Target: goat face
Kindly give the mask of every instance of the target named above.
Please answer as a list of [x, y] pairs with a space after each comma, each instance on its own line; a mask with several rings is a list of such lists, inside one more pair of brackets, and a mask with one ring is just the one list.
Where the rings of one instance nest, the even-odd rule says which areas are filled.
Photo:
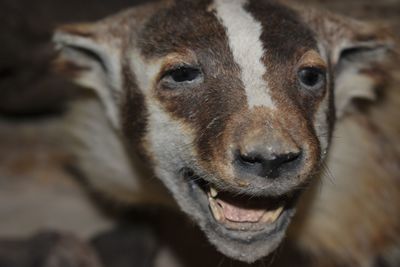
[[[361, 26], [332, 15], [322, 17], [314, 12], [293, 9], [268, 1], [215, 0], [211, 1], [177, 1], [139, 7], [95, 24], [63, 27], [54, 38], [61, 45], [63, 61], [79, 66], [80, 73], [74, 77], [81, 83], [95, 89], [103, 103], [114, 127], [134, 144], [134, 148], [170, 190], [181, 208], [195, 220], [219, 250], [230, 257], [250, 263], [268, 254], [278, 246], [293, 215], [296, 201], [302, 189], [319, 171], [327, 151], [336, 115], [340, 116], [349, 106], [350, 99], [369, 94], [344, 91], [335, 111], [334, 99], [343, 87], [355, 77], [371, 82], [371, 78], [358, 71], [366, 66], [362, 53], [375, 56], [386, 40], [364, 25], [364, 31], [357, 36], [353, 30]], [[347, 58], [351, 53], [357, 54], [351, 60]]]

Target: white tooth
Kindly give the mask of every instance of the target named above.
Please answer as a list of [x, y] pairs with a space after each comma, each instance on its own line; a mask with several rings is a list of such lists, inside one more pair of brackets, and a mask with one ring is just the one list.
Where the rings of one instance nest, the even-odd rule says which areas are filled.
[[211, 209], [215, 219], [218, 221], [222, 221], [222, 216], [220, 212], [219, 208], [214, 199], [210, 198], [209, 197], [209, 201], [210, 207]]
[[283, 207], [281, 207], [273, 211], [266, 212], [263, 218], [263, 221], [267, 223], [273, 223], [278, 219], [281, 214], [283, 210]]
[[283, 210], [283, 207], [281, 207], [279, 208], [272, 213], [270, 218], [271, 222], [275, 222], [278, 218]]
[[266, 223], [270, 223], [270, 213], [268, 212], [266, 212], [262, 218], [262, 222]]
[[218, 194], [217, 190], [213, 187], [210, 187], [210, 191], [211, 197], [215, 198]]

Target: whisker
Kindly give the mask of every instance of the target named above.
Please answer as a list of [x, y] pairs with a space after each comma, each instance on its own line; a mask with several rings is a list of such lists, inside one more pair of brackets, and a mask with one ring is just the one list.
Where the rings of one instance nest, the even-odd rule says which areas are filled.
[[323, 162], [322, 164], [322, 168], [323, 174], [326, 174], [330, 182], [333, 184], [335, 183], [335, 178], [333, 174], [330, 170], [328, 164], [327, 166], [326, 162]]

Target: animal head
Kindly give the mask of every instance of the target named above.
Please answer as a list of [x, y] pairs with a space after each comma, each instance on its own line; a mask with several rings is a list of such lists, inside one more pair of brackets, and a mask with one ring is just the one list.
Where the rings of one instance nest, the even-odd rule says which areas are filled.
[[342, 17], [306, 8], [284, 5], [274, 1], [232, 0], [210, 0], [192, 1], [178, 0], [154, 3], [134, 8], [93, 24], [68, 25], [59, 29], [54, 39], [60, 49], [59, 66], [79, 83], [95, 91], [103, 105], [110, 122], [132, 145], [128, 148], [140, 154], [144, 164], [149, 165], [172, 193], [180, 207], [202, 228], [211, 242], [223, 253], [238, 260], [252, 262], [270, 253], [280, 244], [293, 215], [298, 197], [302, 190], [319, 172], [328, 150], [335, 121], [355, 108], [353, 99], [371, 99], [374, 95], [375, 77], [372, 72], [391, 44], [382, 32], [370, 26]]

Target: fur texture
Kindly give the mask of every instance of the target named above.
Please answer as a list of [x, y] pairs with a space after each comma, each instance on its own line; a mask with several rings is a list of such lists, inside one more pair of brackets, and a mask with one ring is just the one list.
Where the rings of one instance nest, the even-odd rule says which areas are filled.
[[[299, 196], [309, 184], [315, 184], [302, 199], [292, 236], [303, 250], [313, 255], [318, 265], [325, 261], [352, 266], [372, 266], [379, 257], [395, 264], [399, 238], [399, 218], [396, 203], [400, 195], [398, 181], [399, 149], [390, 145], [398, 136], [399, 131], [381, 122], [390, 118], [372, 109], [361, 109], [357, 101], [370, 101], [376, 99], [375, 87], [381, 83], [379, 73], [385, 73], [381, 63], [394, 45], [385, 32], [372, 26], [328, 13], [294, 5], [287, 6], [273, 1], [188, 1], [180, 0], [154, 3], [129, 10], [94, 24], [66, 26], [57, 31], [54, 39], [60, 50], [59, 65], [74, 65], [79, 71], [73, 78], [79, 83], [93, 89], [103, 106], [107, 119], [93, 102], [83, 102], [72, 108], [70, 129], [79, 141], [74, 149], [80, 167], [91, 185], [98, 191], [118, 200], [134, 204], [150, 202], [164, 204], [169, 202], [167, 194], [156, 187], [156, 183], [142, 183], [154, 174], [165, 184], [178, 204], [202, 229], [218, 250], [231, 257], [250, 263], [269, 254], [279, 246], [294, 213]], [[236, 203], [254, 198], [267, 203], [280, 203], [282, 212], [273, 223], [221, 222], [214, 208], [230, 218], [227, 209], [212, 206], [211, 188]], [[229, 202], [236, 215], [246, 213], [248, 218], [254, 218], [253, 208]], [[135, 154], [151, 173], [143, 175], [131, 161]], [[311, 68], [311, 86], [306, 87], [300, 75], [304, 69], [309, 76]], [[264, 211], [268, 215], [276, 206]], [[94, 168], [100, 161], [102, 168]], [[393, 100], [399, 96], [395, 90]]]

